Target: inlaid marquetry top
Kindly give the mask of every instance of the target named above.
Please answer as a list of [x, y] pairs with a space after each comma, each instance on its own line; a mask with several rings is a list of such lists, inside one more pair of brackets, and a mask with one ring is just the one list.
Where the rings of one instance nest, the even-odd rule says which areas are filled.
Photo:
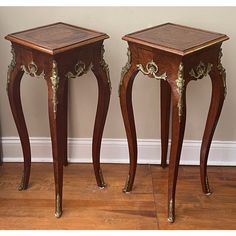
[[27, 30], [7, 35], [5, 38], [15, 43], [19, 44], [45, 52], [53, 55], [61, 52], [88, 44], [93, 43], [110, 37], [103, 33], [84, 28], [71, 25], [64, 23], [59, 22], [54, 24], [48, 25]]
[[166, 23], [161, 25], [146, 29], [136, 32], [129, 34], [123, 37], [124, 40], [141, 44], [170, 52], [181, 55], [185, 55], [190, 53], [223, 41], [229, 39], [227, 35], [208, 31], [170, 23]]

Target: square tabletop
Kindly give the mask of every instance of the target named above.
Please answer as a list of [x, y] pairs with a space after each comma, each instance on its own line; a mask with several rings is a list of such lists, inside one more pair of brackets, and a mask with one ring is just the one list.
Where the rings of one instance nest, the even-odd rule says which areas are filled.
[[194, 28], [175, 24], [171, 23], [168, 23], [150, 28], [144, 29], [124, 36], [123, 39], [127, 41], [133, 42], [148, 46], [170, 52], [181, 55], [185, 55], [190, 53], [223, 41], [230, 39], [224, 34], [222, 34], [208, 31]]
[[99, 32], [84, 28], [71, 25], [64, 23], [59, 22], [57, 23], [48, 25], [27, 30], [7, 35], [5, 38], [15, 43], [23, 45], [41, 51], [45, 52], [52, 55], [71, 49], [75, 48], [109, 38], [109, 36], [104, 33]]

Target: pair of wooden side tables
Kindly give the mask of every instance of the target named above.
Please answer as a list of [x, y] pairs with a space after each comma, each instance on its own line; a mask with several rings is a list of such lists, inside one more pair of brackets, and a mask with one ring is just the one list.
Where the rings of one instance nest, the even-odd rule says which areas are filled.
[[[212, 98], [202, 143], [200, 158], [201, 181], [204, 194], [210, 194], [206, 170], [208, 155], [215, 128], [220, 115], [226, 92], [226, 74], [221, 62], [222, 53], [221, 48], [221, 43], [229, 38], [225, 35], [192, 28], [174, 24], [168, 23], [127, 35], [122, 38], [129, 43], [128, 54], [128, 62], [123, 68], [119, 88], [120, 103], [128, 141], [130, 163], [129, 172], [124, 192], [131, 192], [134, 181], [137, 163], [137, 142], [132, 103], [132, 87], [134, 79], [138, 72], [161, 81], [161, 132], [162, 154], [161, 163], [162, 167], [166, 166], [168, 146], [170, 113], [172, 101], [172, 139], [170, 155], [168, 190], [168, 221], [173, 223], [175, 215], [175, 196], [177, 177], [185, 126], [186, 114], [186, 92], [187, 84], [192, 80], [198, 80], [209, 74], [212, 82]], [[63, 165], [67, 165], [67, 114], [68, 92], [68, 80], [81, 76], [91, 69], [97, 80], [99, 93], [92, 145], [92, 156], [95, 175], [98, 186], [104, 189], [105, 185], [100, 164], [100, 152], [102, 136], [110, 100], [111, 86], [108, 66], [103, 57], [104, 52], [103, 41], [110, 37], [106, 34], [75, 26], [63, 23], [57, 23], [7, 35], [6, 38], [12, 42], [12, 53], [13, 57], [8, 69], [7, 84], [7, 90], [11, 108], [20, 138], [24, 157], [24, 170], [21, 184], [19, 190], [27, 189], [29, 181], [31, 164], [31, 155], [29, 137], [22, 108], [20, 94], [20, 82], [24, 73], [36, 78], [45, 78], [48, 88], [48, 106], [53, 156], [55, 187], [55, 217], [61, 217], [62, 210]]]

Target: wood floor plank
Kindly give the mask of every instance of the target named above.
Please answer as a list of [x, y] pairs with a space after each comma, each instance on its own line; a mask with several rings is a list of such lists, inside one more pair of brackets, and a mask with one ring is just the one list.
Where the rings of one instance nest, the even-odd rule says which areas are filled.
[[176, 218], [175, 223], [171, 224], [167, 222], [167, 186], [168, 168], [163, 169], [159, 166], [152, 166], [151, 168], [153, 179], [155, 197], [160, 229], [200, 229], [236, 229], [236, 206], [235, 202], [236, 190], [236, 167], [209, 167], [208, 169], [210, 184], [213, 191], [213, 194], [209, 196], [204, 195], [201, 190], [199, 174], [199, 167], [185, 166], [180, 166], [179, 176], [177, 185], [176, 202]]
[[0, 229], [157, 229], [156, 212], [152, 186], [151, 184], [152, 180], [150, 166], [144, 165], [138, 167], [137, 176], [137, 186], [134, 187], [135, 191], [129, 194], [124, 194], [122, 190], [128, 170], [128, 165], [103, 165], [103, 173], [108, 187], [102, 190], [96, 186], [92, 164], [71, 164], [65, 168], [64, 180], [63, 215], [59, 220], [54, 217], [54, 185], [52, 164], [37, 164], [33, 163], [30, 184], [28, 191], [16, 191], [21, 177], [21, 164], [4, 163], [3, 167], [0, 167]]
[[124, 194], [122, 190], [128, 171], [128, 165], [108, 164], [102, 165], [105, 179], [108, 184], [107, 188], [101, 190], [96, 185], [92, 164], [71, 164], [64, 169], [64, 177], [63, 216], [59, 219], [54, 218], [54, 184], [52, 163], [33, 163], [29, 189], [21, 192], [17, 191], [22, 172], [22, 164], [12, 163], [5, 163], [0, 168], [0, 229], [236, 229], [236, 206], [235, 202], [236, 190], [236, 167], [209, 167], [209, 179], [213, 195], [205, 196], [202, 192], [200, 182], [199, 167], [185, 166], [180, 167], [176, 199], [176, 220], [174, 224], [167, 223], [167, 186], [168, 168], [164, 169], [156, 165], [138, 165], [134, 187], [132, 193]]

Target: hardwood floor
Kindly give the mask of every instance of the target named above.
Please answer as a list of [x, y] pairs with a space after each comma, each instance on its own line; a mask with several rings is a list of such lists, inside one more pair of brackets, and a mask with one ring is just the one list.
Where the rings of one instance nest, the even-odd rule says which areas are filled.
[[112, 164], [103, 164], [103, 171], [108, 187], [102, 190], [96, 186], [94, 174], [91, 164], [71, 164], [64, 169], [64, 177], [63, 216], [59, 219], [54, 218], [54, 185], [52, 164], [47, 163], [39, 164], [33, 162], [29, 190], [19, 192], [17, 188], [21, 178], [22, 164], [10, 163], [5, 163], [0, 168], [0, 229], [236, 229], [236, 167], [209, 167], [209, 179], [213, 192], [212, 196], [205, 196], [201, 191], [199, 172], [199, 167], [182, 166], [180, 167], [176, 199], [176, 222], [170, 225], [167, 221], [167, 182], [168, 168], [163, 169], [159, 166], [139, 165], [133, 191], [132, 193], [125, 194], [121, 191], [125, 181], [128, 170], [128, 165]]

